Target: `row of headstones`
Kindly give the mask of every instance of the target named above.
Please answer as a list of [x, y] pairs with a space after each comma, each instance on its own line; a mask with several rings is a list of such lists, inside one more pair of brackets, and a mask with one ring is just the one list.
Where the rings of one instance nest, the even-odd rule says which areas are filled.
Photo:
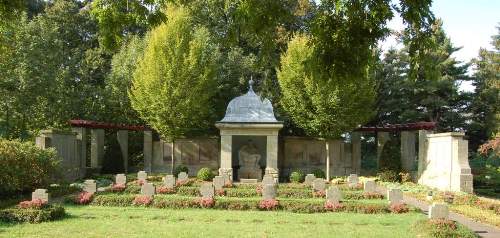
[[[428, 213], [428, 218], [431, 219], [448, 219], [449, 217], [449, 212], [448, 207], [446, 204], [442, 203], [433, 203], [433, 204], [429, 206]], [[390, 205], [394, 204], [403, 203], [403, 194], [401, 190], [399, 189], [389, 189], [387, 192], [387, 196]]]
[[[309, 186], [314, 185], [314, 182], [321, 180], [325, 180], [324, 179], [318, 178], [316, 178], [314, 174], [307, 174], [305, 177], [304, 184], [308, 185]], [[359, 181], [358, 175], [356, 174], [350, 174], [347, 179], [347, 180], [349, 187], [354, 187], [358, 185]]]

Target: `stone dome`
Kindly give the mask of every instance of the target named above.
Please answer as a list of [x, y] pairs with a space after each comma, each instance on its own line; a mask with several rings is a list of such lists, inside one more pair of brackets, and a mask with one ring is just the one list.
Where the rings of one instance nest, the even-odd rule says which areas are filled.
[[271, 102], [267, 99], [263, 99], [259, 96], [253, 91], [253, 80], [251, 79], [249, 83], [249, 89], [247, 93], [241, 96], [235, 98], [231, 100], [227, 108], [226, 113], [224, 117], [220, 122], [235, 122], [262, 123], [260, 122], [269, 123], [273, 123], [278, 122], [275, 117], [273, 112], [273, 108]]

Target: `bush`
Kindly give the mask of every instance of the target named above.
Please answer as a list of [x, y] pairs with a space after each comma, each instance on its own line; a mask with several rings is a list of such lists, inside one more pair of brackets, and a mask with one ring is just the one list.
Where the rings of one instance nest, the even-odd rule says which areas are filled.
[[37, 188], [46, 187], [53, 181], [51, 181], [57, 174], [60, 161], [54, 149], [49, 149], [45, 150], [37, 147], [31, 142], [10, 141], [4, 139], [0, 139], [0, 194], [5, 194], [3, 195], [27, 192], [31, 192]]
[[89, 204], [92, 200], [94, 196], [94, 194], [93, 193], [85, 192], [80, 192], [75, 198], [74, 203], [80, 205], [84, 205]]
[[147, 206], [151, 204], [153, 200], [153, 198], [152, 196], [144, 195], [136, 195], [132, 204], [138, 206]]
[[422, 220], [418, 222], [414, 225], [413, 229], [419, 233], [418, 237], [426, 237], [447, 238], [474, 238], [478, 237], [474, 232], [469, 230], [458, 224], [454, 221], [450, 220], [438, 219], [432, 219], [430, 220]]
[[324, 206], [325, 210], [330, 211], [340, 211], [344, 208], [343, 204], [339, 203], [340, 202], [336, 202], [326, 201]]
[[199, 180], [206, 181], [211, 181], [215, 176], [215, 175], [210, 168], [202, 168], [198, 171], [197, 176], [197, 177]]
[[19, 203], [17, 207], [21, 209], [41, 209], [47, 206], [48, 205], [47, 202], [40, 199], [34, 199], [30, 201], [23, 201]]
[[383, 170], [377, 174], [377, 175], [381, 181], [386, 182], [398, 182], [400, 178], [397, 172], [393, 170], [389, 170], [385, 169], [387, 170]]
[[214, 206], [215, 205], [215, 201], [214, 198], [201, 198], [198, 200], [200, 207], [205, 208], [210, 208]]
[[389, 210], [393, 213], [397, 213], [398, 214], [403, 213], [407, 213], [409, 210], [408, 206], [404, 203], [394, 203], [389, 206]]
[[50, 221], [59, 219], [64, 217], [65, 211], [63, 207], [55, 206], [48, 205], [40, 209], [36, 209], [30, 208], [26, 209], [20, 208], [13, 208], [2, 210], [0, 212], [0, 221], [7, 222], [21, 222], [38, 223], [46, 221]]
[[398, 138], [392, 137], [390, 140], [385, 143], [380, 156], [380, 161], [379, 168], [381, 171], [385, 170], [396, 171], [396, 177], [398, 172], [401, 170], [401, 160], [400, 141]]
[[323, 170], [319, 169], [314, 169], [312, 172], [312, 174], [314, 174], [316, 178], [326, 178], [325, 172]]
[[177, 165], [174, 170], [173, 172], [175, 177], [178, 177], [178, 174], [182, 172], [184, 172], [188, 173], [189, 171], [188, 167], [184, 165]]
[[264, 210], [268, 210], [266, 211], [273, 210], [274, 210], [278, 208], [279, 204], [278, 200], [274, 199], [264, 199], [259, 202], [259, 209]]
[[290, 182], [295, 183], [300, 183], [304, 181], [304, 177], [305, 177], [304, 173], [303, 173], [300, 171], [293, 171], [290, 175], [289, 180], [290, 178]]

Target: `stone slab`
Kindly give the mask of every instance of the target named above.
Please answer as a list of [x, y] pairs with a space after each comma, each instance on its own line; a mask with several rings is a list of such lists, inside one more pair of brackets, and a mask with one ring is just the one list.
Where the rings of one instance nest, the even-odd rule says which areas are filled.
[[216, 190], [220, 190], [223, 189], [223, 188], [225, 184], [225, 180], [223, 176], [215, 176], [213, 179], [213, 184]]
[[334, 186], [329, 188], [326, 191], [326, 200], [330, 202], [337, 203], [338, 203], [341, 201], [342, 197], [341, 191], [338, 189], [339, 188]]
[[304, 184], [309, 185], [307, 186], [311, 186], [313, 182], [316, 178], [314, 174], [307, 174], [305, 177]]
[[399, 189], [391, 189], [387, 191], [387, 196], [389, 203], [389, 204], [402, 203], [403, 201], [403, 194], [401, 190]]
[[447, 205], [442, 203], [433, 203], [433, 204], [429, 206], [428, 218], [431, 219], [448, 219], [449, 217], [449, 210]]
[[147, 173], [144, 171], [139, 171], [137, 174], [137, 180], [144, 182], [148, 181], [147, 180]]
[[177, 177], [178, 181], [183, 182], [187, 181], [188, 179], [188, 174], [185, 172], [180, 172]]
[[155, 195], [155, 185], [154, 187], [153, 183], [144, 183], [141, 187], [141, 194], [149, 196], [151, 196]]
[[48, 194], [46, 189], [36, 189], [32, 194], [32, 200], [37, 199], [39, 199], [45, 202], [48, 202], [49, 200], [49, 194]]
[[265, 184], [267, 185], [263, 185], [262, 195], [264, 200], [273, 199], [275, 199], [277, 195], [277, 189], [275, 185], [269, 184]]
[[257, 184], [258, 182], [258, 180], [256, 179], [240, 179], [240, 183], [245, 184]]
[[359, 183], [359, 179], [357, 174], [350, 174], [347, 179], [348, 184], [350, 187], [355, 186]]
[[313, 188], [313, 190], [317, 192], [318, 191], [324, 191], [326, 187], [326, 185], [325, 180], [321, 178], [318, 178], [314, 180], [312, 184]]
[[268, 185], [266, 184], [276, 185], [276, 182], [273, 176], [269, 174], [268, 174], [264, 175], [264, 176], [262, 180], [262, 185]]
[[117, 174], [115, 177], [115, 184], [126, 184], [127, 180], [126, 179], [126, 175], [124, 174]]
[[364, 182], [364, 192], [373, 193], [376, 191], [376, 186], [375, 181], [371, 180], [368, 180]]
[[202, 197], [205, 198], [213, 198], [215, 194], [215, 189], [212, 183], [203, 183], [199, 190]]
[[97, 191], [97, 185], [95, 180], [85, 180], [84, 183], [83, 191], [90, 193], [96, 193]]
[[173, 189], [175, 187], [176, 181], [175, 177], [172, 175], [166, 175], [164, 178], [164, 186], [169, 189]]

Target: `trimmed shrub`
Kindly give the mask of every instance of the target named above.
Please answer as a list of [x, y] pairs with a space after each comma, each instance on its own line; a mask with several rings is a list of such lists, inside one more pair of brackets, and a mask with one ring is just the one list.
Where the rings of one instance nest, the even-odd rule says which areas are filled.
[[132, 204], [136, 206], [147, 206], [151, 204], [153, 200], [153, 198], [152, 196], [144, 195], [136, 195]]
[[304, 181], [304, 177], [305, 177], [304, 173], [298, 170], [299, 171], [293, 171], [290, 175], [289, 180], [290, 178], [290, 182], [295, 183], [300, 183]]
[[215, 176], [211, 169], [209, 168], [202, 168], [198, 171], [197, 176], [197, 177], [199, 180], [206, 181], [211, 181]]
[[274, 199], [264, 199], [259, 202], [259, 209], [264, 210], [270, 211], [271, 210], [276, 210], [278, 208], [279, 204], [278, 200]]
[[116, 194], [108, 194], [104, 195], [96, 195], [90, 204], [92, 205], [107, 206], [120, 206], [122, 207], [131, 206], [135, 198], [135, 195], [131, 194], [124, 194], [120, 195]]
[[418, 237], [426, 237], [447, 238], [474, 238], [478, 237], [474, 232], [458, 224], [454, 221], [450, 220], [438, 219], [432, 219], [428, 220], [422, 220], [418, 222], [414, 225], [413, 229], [419, 233]]
[[344, 208], [343, 204], [342, 204], [338, 202], [336, 202], [326, 201], [324, 206], [325, 210], [330, 211], [340, 211]]
[[40, 199], [34, 199], [30, 201], [23, 201], [19, 203], [17, 207], [23, 209], [41, 209], [47, 206], [48, 205], [47, 202]]
[[40, 209], [28, 208], [29, 209], [21, 208], [13, 208], [2, 210], [0, 210], [0, 220], [4, 222], [21, 222], [38, 223], [46, 221], [50, 221], [59, 219], [65, 217], [65, 211], [63, 207], [47, 205]]
[[45, 150], [37, 147], [31, 142], [21, 142], [16, 140], [12, 141], [0, 139], [0, 193], [5, 195], [18, 193], [29, 192], [41, 187], [47, 187], [58, 174], [59, 165], [60, 161], [54, 149], [49, 149]]
[[381, 181], [386, 182], [398, 182], [400, 178], [400, 177], [397, 172], [393, 170], [389, 170], [385, 169], [378, 173], [377, 174], [377, 175]]
[[312, 172], [312, 174], [314, 174], [316, 178], [326, 178], [325, 172], [321, 169], [314, 169]]
[[398, 213], [396, 214], [403, 213], [407, 213], [409, 210], [408, 206], [404, 203], [394, 203], [389, 206], [389, 210], [393, 213]]
[[75, 204], [84, 205], [89, 204], [92, 200], [94, 196], [94, 194], [93, 193], [85, 192], [80, 192], [75, 198], [74, 202]]
[[177, 165], [174, 170], [173, 173], [175, 177], [178, 177], [178, 175], [180, 172], [184, 172], [188, 173], [189, 171], [188, 167], [184, 165]]
[[200, 207], [205, 208], [210, 208], [214, 206], [215, 205], [215, 201], [214, 198], [200, 198], [198, 201], [198, 202], [200, 206]]

